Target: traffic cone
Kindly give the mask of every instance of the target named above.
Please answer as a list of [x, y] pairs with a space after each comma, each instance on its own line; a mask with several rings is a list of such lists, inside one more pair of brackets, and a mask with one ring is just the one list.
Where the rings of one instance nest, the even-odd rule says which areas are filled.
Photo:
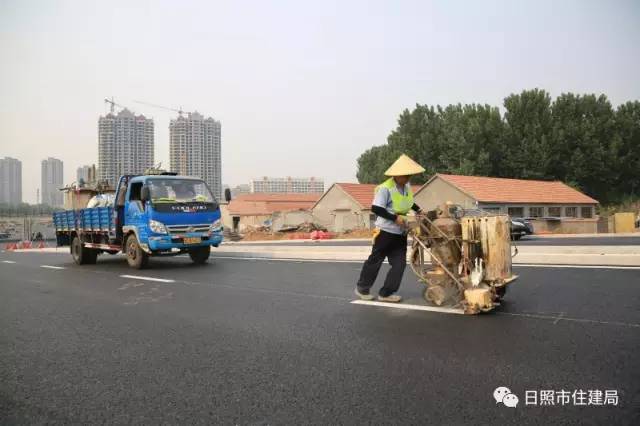
[[39, 250], [40, 249], [44, 249], [45, 247], [44, 241], [42, 240], [41, 239], [38, 245]]

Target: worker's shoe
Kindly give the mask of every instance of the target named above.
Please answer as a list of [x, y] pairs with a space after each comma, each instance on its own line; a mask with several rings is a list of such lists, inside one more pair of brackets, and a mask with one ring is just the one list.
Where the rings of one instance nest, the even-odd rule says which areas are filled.
[[364, 293], [361, 291], [356, 287], [354, 292], [361, 300], [370, 301], [374, 300], [374, 296], [368, 293]]
[[394, 294], [387, 296], [385, 296], [379, 295], [378, 298], [379, 301], [384, 302], [395, 303], [399, 303], [402, 299], [402, 297], [398, 295]]

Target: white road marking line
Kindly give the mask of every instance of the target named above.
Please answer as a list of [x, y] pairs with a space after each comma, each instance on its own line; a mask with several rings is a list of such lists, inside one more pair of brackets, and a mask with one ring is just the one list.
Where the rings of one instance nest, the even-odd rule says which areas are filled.
[[174, 283], [175, 281], [176, 280], [169, 279], [165, 279], [149, 277], [132, 275], [120, 275], [120, 277], [124, 278], [142, 280], [157, 282], [170, 283]]
[[374, 301], [367, 301], [356, 299], [349, 303], [363, 305], [377, 306], [400, 309], [415, 310], [436, 312], [452, 314], [464, 314], [464, 310], [460, 309], [428, 306], [420, 305], [397, 303], [393, 303]]
[[1, 262], [9, 264], [14, 264], [17, 262], [8, 260], [4, 260]]
[[67, 269], [64, 267], [55, 266], [47, 265], [40, 265], [41, 268], [54, 269], [58, 270]]

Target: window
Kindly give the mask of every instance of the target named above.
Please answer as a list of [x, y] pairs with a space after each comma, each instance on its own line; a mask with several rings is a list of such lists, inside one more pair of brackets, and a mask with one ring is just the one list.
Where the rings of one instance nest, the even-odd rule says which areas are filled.
[[484, 212], [494, 213], [498, 213], [500, 212], [500, 208], [498, 207], [483, 207], [482, 210], [486, 211]]
[[565, 207], [565, 216], [568, 217], [577, 217], [577, 207]]
[[131, 184], [130, 193], [129, 199], [132, 201], [139, 200], [141, 200], [141, 194], [142, 182], [139, 182]]
[[549, 214], [548, 215], [552, 217], [560, 217], [561, 215], [561, 207], [549, 207], [548, 210]]
[[592, 207], [582, 207], [581, 210], [581, 216], [584, 218], [592, 218]]
[[532, 217], [540, 217], [544, 216], [544, 208], [542, 207], [529, 207], [529, 216]]
[[509, 206], [508, 211], [509, 216], [514, 217], [523, 217], [524, 215], [524, 211], [523, 207], [510, 207]]

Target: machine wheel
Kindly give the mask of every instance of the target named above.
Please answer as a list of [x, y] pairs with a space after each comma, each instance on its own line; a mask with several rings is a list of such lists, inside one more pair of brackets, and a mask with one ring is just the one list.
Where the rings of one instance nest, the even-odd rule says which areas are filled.
[[189, 255], [192, 261], [196, 264], [202, 264], [206, 263], [210, 255], [210, 246], [200, 247], [194, 248], [189, 250]]
[[496, 294], [500, 300], [501, 299], [504, 298], [507, 290], [506, 284], [505, 286], [497, 287], [495, 288], [496, 292]]
[[87, 248], [82, 245], [80, 238], [76, 235], [73, 239], [70, 248], [71, 254], [75, 263], [79, 265], [88, 264], [96, 264], [97, 254], [98, 254], [96, 250]]
[[139, 244], [135, 235], [131, 235], [126, 239], [125, 248], [125, 252], [128, 263], [130, 267], [137, 269], [142, 269], [148, 265], [149, 255], [143, 251]]

